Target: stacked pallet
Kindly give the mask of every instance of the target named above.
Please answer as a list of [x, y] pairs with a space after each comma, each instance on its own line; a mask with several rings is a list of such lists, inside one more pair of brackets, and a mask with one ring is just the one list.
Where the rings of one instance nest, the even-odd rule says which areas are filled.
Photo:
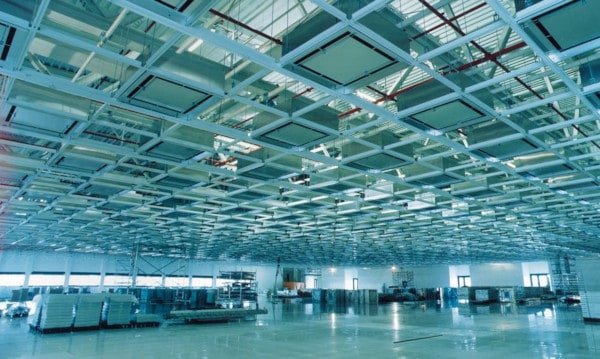
[[[133, 295], [99, 294], [65, 295], [60, 294], [36, 295], [33, 301], [34, 308], [28, 322], [31, 329], [44, 333], [88, 329], [99, 329], [101, 325], [109, 327], [116, 327], [131, 326], [132, 307], [136, 300]], [[147, 318], [142, 316], [142, 320], [154, 324], [159, 323], [156, 316]]]
[[169, 319], [183, 319], [188, 322], [213, 322], [246, 319], [256, 319], [256, 315], [261, 314], [268, 314], [267, 309], [252, 309], [234, 308], [232, 309], [218, 309], [196, 310], [179, 310], [169, 312]]
[[38, 330], [45, 332], [67, 330], [73, 325], [75, 309], [75, 304], [78, 296], [62, 295], [43, 295], [39, 302], [39, 317]]
[[110, 294], [105, 297], [104, 306], [102, 312], [102, 321], [105, 325], [110, 327], [117, 326], [129, 326], [131, 322], [132, 307], [136, 300], [134, 296], [123, 294]]
[[89, 328], [91, 329], [99, 327], [102, 308], [105, 296], [104, 294], [89, 294], [77, 296], [78, 298], [76, 305], [76, 313], [73, 326], [75, 328]]

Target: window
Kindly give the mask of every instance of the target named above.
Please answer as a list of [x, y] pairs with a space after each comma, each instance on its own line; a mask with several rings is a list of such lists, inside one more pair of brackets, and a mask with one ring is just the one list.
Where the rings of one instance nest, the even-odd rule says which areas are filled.
[[358, 278], [353, 278], [353, 290], [358, 290]]
[[16, 287], [23, 286], [25, 279], [25, 273], [0, 273], [0, 282], [2, 286], [11, 287]]
[[549, 285], [549, 277], [548, 273], [539, 273], [535, 274], [530, 274], [531, 286], [534, 287], [548, 287]]
[[136, 278], [136, 286], [139, 287], [162, 287], [163, 285], [163, 278], [161, 275], [151, 276], [138, 275]]
[[212, 276], [193, 276], [191, 280], [191, 286], [194, 287], [213, 287], [213, 280]]
[[104, 278], [104, 286], [113, 287], [125, 286], [129, 286], [131, 283], [131, 279], [129, 275], [125, 274], [112, 274], [114, 273], [109, 274], [107, 273]]
[[168, 276], [169, 277], [165, 277], [165, 281], [164, 286], [167, 287], [178, 287], [180, 288], [189, 286], [189, 281], [188, 277]]
[[68, 286], [100, 286], [100, 273], [82, 273], [72, 272], [69, 277], [69, 281]]
[[471, 277], [469, 276], [458, 276], [458, 287], [470, 287], [471, 285]]
[[65, 281], [65, 272], [34, 272], [29, 276], [28, 286], [63, 286]]

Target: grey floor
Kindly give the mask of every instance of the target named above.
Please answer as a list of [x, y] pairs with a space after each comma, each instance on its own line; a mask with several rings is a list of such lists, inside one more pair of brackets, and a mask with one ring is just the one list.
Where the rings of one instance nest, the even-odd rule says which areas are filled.
[[583, 323], [580, 307], [554, 303], [529, 306], [510, 304], [437, 306], [432, 304], [424, 308], [420, 305], [390, 304], [376, 306], [339, 308], [308, 303], [266, 303], [269, 314], [259, 316], [256, 321], [189, 325], [166, 323], [157, 328], [127, 328], [52, 334], [30, 333], [26, 319], [0, 318], [0, 358], [239, 358], [243, 359], [262, 358], [440, 358], [600, 358], [600, 324]]

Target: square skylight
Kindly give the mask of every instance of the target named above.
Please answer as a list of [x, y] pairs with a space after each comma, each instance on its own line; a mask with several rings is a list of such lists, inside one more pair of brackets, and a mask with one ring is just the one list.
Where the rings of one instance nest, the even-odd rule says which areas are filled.
[[170, 114], [183, 114], [188, 112], [212, 96], [202, 91], [191, 88], [187, 86], [153, 76], [148, 76], [145, 80], [140, 83], [127, 97], [134, 103], [149, 109]]
[[269, 140], [273, 140], [294, 146], [301, 146], [314, 141], [322, 139], [327, 136], [327, 134], [295, 123], [290, 123], [265, 133], [262, 137]]
[[441, 105], [413, 115], [411, 117], [423, 123], [432, 128], [440, 130], [448, 128], [459, 124], [463, 124], [483, 117], [483, 113], [473, 107], [462, 101], [457, 100]]
[[313, 73], [342, 85], [347, 85], [372, 74], [388, 66], [392, 65], [397, 62], [390, 56], [372, 46], [365, 41], [353, 35], [347, 33], [333, 40], [299, 60], [297, 64]]
[[558, 8], [533, 20], [545, 37], [559, 50], [564, 50], [584, 43], [600, 37], [600, 33], [597, 28], [598, 15], [600, 12], [600, 1], [575, 1]]

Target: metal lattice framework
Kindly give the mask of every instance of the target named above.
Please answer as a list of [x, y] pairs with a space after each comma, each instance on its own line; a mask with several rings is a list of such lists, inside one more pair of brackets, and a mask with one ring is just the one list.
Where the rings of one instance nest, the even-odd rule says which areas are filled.
[[207, 1], [185, 0], [0, 0], [0, 241], [2, 248], [125, 254], [138, 245], [141, 254], [214, 260], [227, 259], [273, 262], [274, 258], [305, 265], [344, 265], [457, 263], [545, 259], [561, 254], [573, 256], [600, 254], [600, 97], [600, 35], [593, 15], [600, 13], [600, 2], [553, 0], [339, 0]]

